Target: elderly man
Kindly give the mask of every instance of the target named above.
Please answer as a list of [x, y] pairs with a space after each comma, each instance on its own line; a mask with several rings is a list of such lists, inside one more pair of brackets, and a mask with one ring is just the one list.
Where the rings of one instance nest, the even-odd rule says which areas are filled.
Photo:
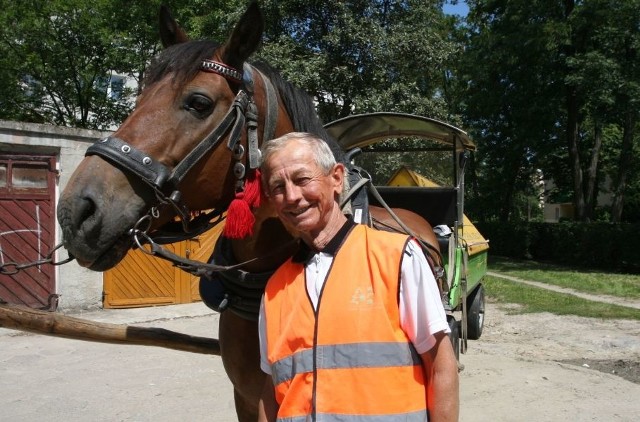
[[457, 364], [447, 333], [449, 329], [434, 277], [419, 246], [407, 236], [379, 231], [352, 222], [340, 211], [338, 199], [342, 191], [345, 167], [337, 162], [324, 141], [308, 133], [291, 133], [263, 144], [262, 178], [266, 194], [282, 222], [291, 233], [302, 240], [300, 250], [274, 273], [267, 285], [260, 312], [261, 367], [268, 375], [260, 403], [260, 421], [304, 421], [311, 420], [336, 421], [454, 421], [458, 419], [459, 398]]

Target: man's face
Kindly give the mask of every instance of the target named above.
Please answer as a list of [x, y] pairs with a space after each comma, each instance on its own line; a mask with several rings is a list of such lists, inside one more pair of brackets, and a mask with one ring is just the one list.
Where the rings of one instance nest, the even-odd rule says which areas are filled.
[[292, 234], [308, 239], [315, 239], [326, 226], [338, 206], [335, 199], [342, 189], [342, 178], [344, 174], [344, 168], [342, 164], [336, 164], [332, 170], [327, 174], [316, 164], [312, 154], [307, 147], [294, 140], [290, 142], [286, 148], [271, 155], [264, 169], [267, 194], [280, 219]]

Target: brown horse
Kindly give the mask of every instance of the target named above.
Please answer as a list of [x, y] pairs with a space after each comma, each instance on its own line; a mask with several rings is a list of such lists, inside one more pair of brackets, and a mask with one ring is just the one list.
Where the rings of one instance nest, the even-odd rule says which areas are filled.
[[[142, 226], [150, 232], [179, 216], [187, 220], [196, 211], [226, 208], [256, 165], [255, 146], [265, 137], [276, 137], [292, 131], [304, 131], [318, 134], [328, 141], [339, 158], [343, 155], [323, 129], [309, 97], [285, 81], [267, 65], [248, 65], [247, 60], [256, 49], [262, 36], [263, 22], [260, 10], [255, 3], [247, 9], [226, 41], [220, 46], [208, 41], [190, 41], [167, 11], [161, 10], [160, 34], [165, 48], [149, 67], [143, 88], [133, 112], [111, 137], [96, 142], [74, 173], [61, 196], [57, 211], [65, 246], [81, 265], [96, 271], [104, 271], [116, 265], [133, 245], [131, 230]], [[258, 397], [265, 378], [259, 367], [258, 329], [256, 319], [235, 311], [232, 306], [220, 315], [219, 337], [223, 362], [233, 386], [237, 414], [240, 421], [256, 421]], [[228, 240], [222, 253], [238, 263], [262, 257], [243, 266], [247, 274], [269, 274], [291, 255], [295, 247], [267, 203], [253, 210], [255, 221], [253, 233], [245, 238]], [[433, 245], [438, 245], [430, 226], [423, 218], [402, 209], [399, 215], [419, 237]], [[384, 209], [371, 209], [373, 220], [397, 226]]]

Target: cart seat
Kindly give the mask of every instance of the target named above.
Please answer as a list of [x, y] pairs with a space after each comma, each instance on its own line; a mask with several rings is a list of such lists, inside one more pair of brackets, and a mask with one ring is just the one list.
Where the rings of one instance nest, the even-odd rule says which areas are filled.
[[[376, 186], [376, 188], [385, 202], [392, 208], [403, 208], [415, 212], [427, 220], [432, 226], [443, 225], [453, 227], [457, 217], [457, 209], [456, 205], [457, 195], [457, 189], [449, 187], [420, 187], [410, 186], [406, 187], [390, 186]], [[370, 201], [371, 205], [380, 205], [373, 196], [370, 195]]]

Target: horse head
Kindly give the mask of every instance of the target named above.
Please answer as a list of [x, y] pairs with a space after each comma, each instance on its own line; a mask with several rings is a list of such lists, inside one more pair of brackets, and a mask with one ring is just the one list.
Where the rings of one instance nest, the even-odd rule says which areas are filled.
[[[257, 4], [253, 2], [242, 16], [226, 41], [220, 45], [207, 41], [190, 41], [165, 7], [160, 12], [160, 34], [165, 49], [155, 58], [147, 70], [142, 90], [136, 101], [135, 109], [112, 135], [95, 143], [72, 175], [60, 198], [58, 214], [65, 246], [81, 265], [93, 270], [104, 271], [116, 265], [133, 245], [131, 230], [142, 225], [151, 230], [172, 220], [177, 215], [187, 218], [195, 212], [214, 208], [225, 209], [243, 184], [245, 178], [256, 166], [257, 145], [267, 130], [269, 136], [278, 136], [294, 129], [294, 124], [288, 116], [279, 93], [267, 93], [268, 78], [247, 63], [249, 56], [258, 48], [263, 30], [263, 18]], [[272, 98], [271, 117], [266, 112], [268, 97]]]

